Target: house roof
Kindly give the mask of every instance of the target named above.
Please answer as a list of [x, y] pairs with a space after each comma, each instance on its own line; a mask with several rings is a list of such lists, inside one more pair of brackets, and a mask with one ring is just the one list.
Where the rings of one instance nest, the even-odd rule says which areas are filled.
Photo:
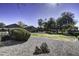
[[16, 28], [21, 27], [19, 25], [15, 24], [11, 24], [6, 26], [4, 27], [6, 28]]

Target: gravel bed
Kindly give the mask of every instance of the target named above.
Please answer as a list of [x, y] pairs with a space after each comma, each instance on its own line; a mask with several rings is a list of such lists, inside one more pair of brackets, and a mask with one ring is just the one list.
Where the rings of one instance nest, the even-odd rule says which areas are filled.
[[[0, 56], [79, 56], [79, 42], [78, 41], [70, 42], [65, 41], [67, 42], [64, 41], [60, 41], [46, 38], [28, 38], [30, 39], [26, 42], [21, 43], [17, 42], [20, 44], [10, 45], [11, 44], [7, 45], [6, 46], [7, 42], [3, 47], [0, 47]], [[33, 55], [33, 53], [35, 49], [36, 46], [40, 47], [40, 45], [44, 42], [46, 42], [48, 45], [49, 50], [50, 48], [50, 53], [46, 54]], [[12, 44], [14, 42], [12, 41], [11, 41]], [[9, 42], [10, 44], [10, 41], [8, 41]]]

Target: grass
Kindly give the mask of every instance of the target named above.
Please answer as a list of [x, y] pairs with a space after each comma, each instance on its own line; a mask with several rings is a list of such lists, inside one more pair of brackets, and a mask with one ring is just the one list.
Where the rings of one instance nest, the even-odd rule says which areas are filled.
[[43, 38], [47, 38], [51, 39], [56, 40], [69, 41], [73, 41], [74, 39], [78, 39], [77, 38], [73, 36], [69, 36], [57, 34], [45, 34], [37, 33], [33, 33], [32, 32], [31, 37], [35, 37], [40, 38], [40, 37]]
[[[57, 40], [66, 41], [73, 41], [74, 39], [78, 39], [77, 38], [73, 36], [69, 36], [58, 34], [50, 34], [38, 33], [31, 33], [31, 37], [40, 38], [48, 38], [53, 40]], [[0, 32], [0, 37], [4, 35], [4, 34], [8, 34], [5, 32]], [[0, 39], [1, 41], [1, 37]]]

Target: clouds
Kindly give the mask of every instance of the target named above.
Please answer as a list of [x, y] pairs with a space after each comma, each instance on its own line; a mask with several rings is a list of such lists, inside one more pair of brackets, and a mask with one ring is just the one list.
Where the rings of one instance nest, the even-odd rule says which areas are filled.
[[56, 7], [60, 5], [59, 3], [48, 3], [47, 5], [50, 7]]

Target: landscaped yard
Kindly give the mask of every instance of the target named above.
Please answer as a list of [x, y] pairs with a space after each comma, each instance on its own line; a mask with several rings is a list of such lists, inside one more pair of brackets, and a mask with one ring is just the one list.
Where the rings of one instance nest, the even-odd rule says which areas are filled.
[[[10, 41], [2, 42], [2, 45], [5, 47], [1, 47], [0, 50], [0, 56], [32, 56], [35, 50], [36, 45], [37, 46], [40, 47], [40, 45], [44, 42], [46, 42], [48, 46], [49, 50], [50, 48], [50, 53], [46, 54], [39, 54], [37, 55], [44, 56], [66, 56], [69, 55], [67, 56], [73, 55], [73, 56], [77, 55], [75, 56], [79, 55], [79, 41], [74, 41], [74, 39], [77, 39], [73, 36], [69, 36], [61, 35], [56, 34], [58, 35], [54, 34], [50, 35], [51, 34], [36, 33], [32, 33], [30, 39], [29, 37], [28, 41], [24, 42], [25, 43], [14, 41]], [[13, 46], [12, 44], [13, 42]]]
[[36, 39], [36, 37], [41, 38], [39, 37], [46, 38], [47, 38], [55, 40], [59, 40], [66, 41], [71, 41], [76, 40], [78, 39], [74, 36], [69, 36], [57, 34], [47, 34], [37, 33], [33, 33], [32, 32], [31, 37], [35, 37]]

